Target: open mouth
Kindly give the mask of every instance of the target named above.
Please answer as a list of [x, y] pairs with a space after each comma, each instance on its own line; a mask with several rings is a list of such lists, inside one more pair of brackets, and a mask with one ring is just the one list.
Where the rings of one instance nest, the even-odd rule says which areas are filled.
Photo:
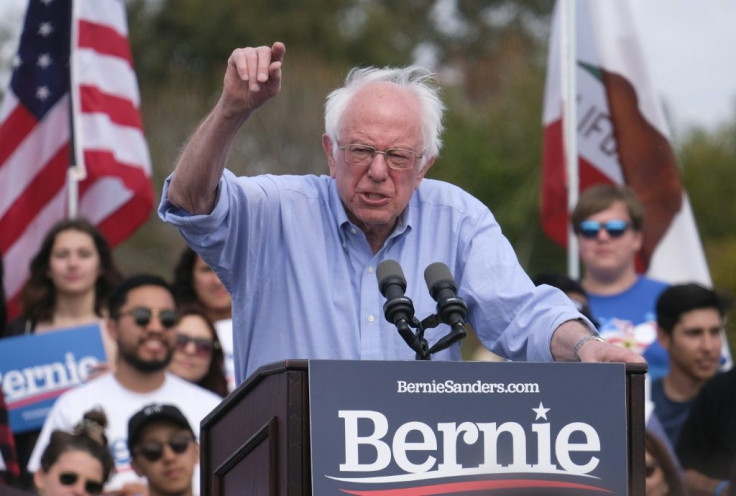
[[388, 196], [378, 193], [364, 192], [360, 194], [363, 202], [368, 205], [374, 206], [378, 206], [383, 205], [389, 202], [390, 198]]

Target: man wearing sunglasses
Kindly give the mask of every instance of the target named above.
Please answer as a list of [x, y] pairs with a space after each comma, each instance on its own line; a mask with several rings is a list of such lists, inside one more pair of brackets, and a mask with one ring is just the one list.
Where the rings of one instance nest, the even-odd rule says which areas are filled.
[[655, 304], [660, 294], [669, 285], [637, 273], [636, 258], [643, 245], [642, 227], [644, 220], [644, 208], [631, 189], [626, 186], [603, 184], [588, 188], [581, 194], [578, 202], [571, 215], [572, 226], [577, 236], [581, 261], [584, 267], [582, 285], [588, 294], [591, 311], [599, 323], [599, 333], [609, 341], [644, 354], [647, 361], [650, 375], [655, 378], [664, 375], [668, 366], [667, 352], [657, 343]]
[[199, 448], [194, 432], [187, 419], [177, 407], [167, 404], [152, 404], [145, 407], [132, 416], [128, 424], [128, 445], [132, 458], [131, 465], [138, 475], [146, 478], [150, 496], [192, 496], [193, 477], [199, 458]]
[[105, 374], [61, 395], [55, 403], [46, 420], [28, 464], [29, 470], [35, 471], [50, 434], [55, 429], [70, 430], [92, 406], [102, 406], [108, 417], [107, 437], [116, 465], [115, 473], [106, 486], [106, 493], [126, 496], [138, 493], [144, 481], [136, 476], [130, 465], [131, 458], [128, 449], [128, 422], [131, 416], [146, 405], [156, 402], [176, 405], [196, 430], [197, 435], [200, 422], [221, 400], [219, 396], [167, 372], [166, 369], [174, 350], [178, 317], [170, 286], [158, 276], [143, 274], [130, 277], [114, 290], [108, 300], [107, 330], [117, 343], [118, 355], [115, 372]]

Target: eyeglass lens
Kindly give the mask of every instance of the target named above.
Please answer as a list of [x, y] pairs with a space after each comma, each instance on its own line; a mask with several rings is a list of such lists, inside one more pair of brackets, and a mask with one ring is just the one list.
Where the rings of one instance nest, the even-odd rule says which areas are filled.
[[[156, 441], [148, 441], [139, 448], [138, 452], [150, 462], [157, 462], [163, 455], [164, 443]], [[175, 434], [166, 443], [175, 454], [182, 454], [187, 450], [189, 443], [192, 439], [189, 435], [183, 434]]]
[[177, 315], [175, 310], [167, 309], [156, 310], [145, 307], [136, 307], [127, 312], [132, 315], [136, 324], [142, 327], [148, 326], [153, 316], [157, 315], [162, 325], [167, 328], [175, 327], [177, 320]]
[[[69, 486], [75, 484], [80, 477], [80, 475], [76, 473], [72, 472], [64, 472], [59, 474], [59, 480], [61, 484], [65, 486]], [[86, 480], [84, 486], [86, 492], [92, 494], [99, 494], [103, 491], [103, 486], [102, 482], [91, 480]]]
[[386, 162], [391, 168], [401, 170], [412, 168], [418, 156], [413, 150], [397, 148], [389, 149], [382, 151], [378, 150], [371, 146], [359, 144], [350, 144], [341, 148], [345, 154], [345, 158], [348, 163], [360, 166], [368, 166], [374, 159], [376, 154], [383, 154]]
[[212, 340], [204, 338], [193, 338], [183, 334], [177, 334], [176, 339], [176, 348], [180, 351], [185, 352], [190, 342], [193, 343], [195, 347], [195, 355], [204, 356], [211, 354], [214, 347], [214, 343]]
[[624, 220], [610, 220], [603, 223], [598, 221], [587, 220], [580, 223], [579, 228], [580, 234], [585, 238], [592, 239], [597, 238], [601, 228], [604, 228], [610, 237], [615, 238], [622, 236], [629, 226], [628, 222]]

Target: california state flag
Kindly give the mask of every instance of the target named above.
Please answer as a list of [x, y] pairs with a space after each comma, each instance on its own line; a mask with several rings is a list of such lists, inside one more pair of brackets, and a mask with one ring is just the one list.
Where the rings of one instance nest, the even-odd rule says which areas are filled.
[[[710, 286], [711, 280], [688, 198], [683, 188], [658, 96], [651, 84], [635, 30], [628, 0], [576, 0], [576, 38], [577, 132], [580, 191], [598, 183], [628, 184], [645, 206], [644, 243], [639, 266], [650, 277], [671, 283], [693, 281]], [[541, 209], [543, 227], [547, 235], [560, 244], [566, 247], [568, 222], [565, 153], [563, 145], [563, 103], [560, 47], [561, 39], [561, 5], [558, 0], [555, 10], [549, 52], [543, 121], [545, 125]]]

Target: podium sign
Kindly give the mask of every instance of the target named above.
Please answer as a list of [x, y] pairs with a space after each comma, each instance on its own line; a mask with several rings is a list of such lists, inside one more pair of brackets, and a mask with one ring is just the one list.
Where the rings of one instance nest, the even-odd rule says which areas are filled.
[[520, 495], [627, 495], [628, 485], [626, 370], [624, 364], [432, 362], [313, 361], [309, 361], [309, 396], [311, 427], [312, 493], [319, 496], [352, 494], [360, 496], [379, 495], [457, 494]]

